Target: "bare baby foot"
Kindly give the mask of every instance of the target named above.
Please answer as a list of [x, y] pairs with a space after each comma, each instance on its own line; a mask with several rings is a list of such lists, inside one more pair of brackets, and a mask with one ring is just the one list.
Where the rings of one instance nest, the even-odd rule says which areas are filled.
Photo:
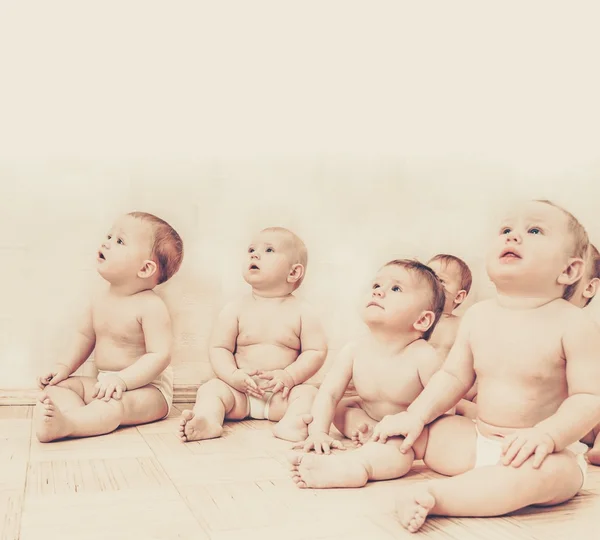
[[277, 438], [292, 442], [297, 442], [304, 441], [308, 436], [308, 426], [312, 421], [313, 417], [309, 414], [304, 414], [306, 415], [294, 416], [287, 418], [285, 417], [273, 427], [273, 434]]
[[427, 486], [415, 486], [411, 490], [407, 490], [399, 496], [396, 502], [396, 512], [402, 526], [412, 533], [416, 532], [424, 523], [428, 514], [435, 505], [435, 499]]
[[600, 467], [600, 434], [598, 434], [595, 439], [593, 447], [588, 451], [586, 455], [589, 463]]
[[294, 454], [290, 459], [292, 479], [299, 488], [350, 488], [363, 487], [368, 481], [368, 473], [361, 461], [350, 453], [346, 454], [318, 455], [314, 454]]
[[358, 426], [357, 430], [353, 431], [351, 439], [355, 447], [359, 447], [366, 443], [371, 437], [373, 432], [373, 426], [369, 425], [365, 423], [363, 423]]
[[69, 421], [46, 393], [42, 393], [38, 398], [37, 409], [38, 407], [36, 422], [36, 436], [40, 442], [49, 442], [66, 437], [72, 433], [72, 426]]
[[190, 410], [182, 410], [180, 425], [178, 431], [178, 435], [182, 442], [187, 442], [206, 439], [216, 438], [221, 436], [223, 432], [223, 427], [219, 424], [211, 421], [201, 416], [196, 416], [194, 412]]

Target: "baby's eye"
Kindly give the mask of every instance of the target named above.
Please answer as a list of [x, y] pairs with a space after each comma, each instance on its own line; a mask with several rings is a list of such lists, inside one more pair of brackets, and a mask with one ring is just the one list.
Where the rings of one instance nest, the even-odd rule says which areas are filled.
[[265, 250], [268, 253], [274, 252], [274, 249], [270, 247]]
[[394, 292], [402, 292], [402, 290], [399, 286], [395, 285], [390, 289]]
[[124, 243], [122, 239], [120, 237], [117, 241], [118, 244], [123, 245], [124, 245]]
[[248, 253], [252, 253], [254, 252], [254, 248], [248, 248]]
[[504, 235], [505, 235], [511, 232], [511, 229], [509, 227], [505, 227], [501, 229], [501, 234]]
[[107, 237], [107, 238], [109, 241], [112, 237], [112, 235], [108, 234]]
[[540, 229], [536, 227], [533, 227], [528, 230], [528, 231], [531, 235], [532, 234], [536, 235], [541, 234], [541, 230]]
[[380, 287], [381, 286], [377, 283], [374, 283], [372, 287], [372, 289], [376, 289]]

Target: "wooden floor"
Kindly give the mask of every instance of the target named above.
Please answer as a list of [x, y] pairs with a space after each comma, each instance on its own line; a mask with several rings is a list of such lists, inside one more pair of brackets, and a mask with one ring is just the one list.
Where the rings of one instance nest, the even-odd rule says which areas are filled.
[[416, 537], [404, 531], [393, 516], [393, 500], [399, 486], [412, 482], [420, 482], [434, 475], [421, 466], [402, 480], [374, 483], [357, 490], [300, 490], [290, 481], [286, 458], [290, 445], [272, 437], [269, 422], [243, 422], [229, 425], [222, 439], [182, 445], [175, 435], [179, 412], [176, 408], [168, 419], [152, 425], [122, 429], [107, 436], [41, 445], [32, 435], [32, 407], [0, 407], [0, 539], [5, 540], [128, 540], [132, 539], [299, 540], [303, 539], [340, 540], [427, 538], [469, 540], [594, 538], [598, 536], [598, 516], [600, 512], [600, 468], [590, 466], [585, 489], [571, 502], [555, 509], [529, 510], [503, 518], [471, 519], [431, 518]]

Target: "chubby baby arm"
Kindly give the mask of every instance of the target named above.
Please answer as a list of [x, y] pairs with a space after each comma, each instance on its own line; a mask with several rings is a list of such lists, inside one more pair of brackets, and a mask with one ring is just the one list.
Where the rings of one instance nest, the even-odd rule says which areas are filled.
[[375, 426], [372, 440], [385, 443], [388, 437], [404, 435], [405, 439], [401, 447], [402, 452], [408, 451], [417, 439], [425, 426], [455, 406], [472, 385], [475, 378], [472, 353], [469, 340], [469, 336], [473, 317], [471, 308], [462, 319], [456, 340], [441, 368], [435, 372], [435, 363], [424, 363], [423, 371], [419, 373], [425, 388], [405, 412], [384, 417], [380, 423]]
[[[140, 316], [140, 321], [144, 335], [146, 353], [139, 358], [136, 362], [121, 371], [117, 374], [113, 374], [102, 377], [97, 386], [97, 398], [120, 398], [123, 391], [141, 388], [154, 380], [169, 366], [172, 341], [171, 320], [166, 306], [160, 297], [153, 293], [147, 295]], [[122, 385], [118, 384], [120, 379]]]
[[565, 330], [562, 341], [566, 364], [566, 373], [569, 395], [554, 414], [519, 436], [517, 434], [506, 444], [511, 443], [511, 448], [507, 451], [509, 463], [514, 458], [513, 466], [517, 466], [535, 453], [534, 466], [539, 466], [548, 453], [561, 451], [584, 436], [600, 422], [600, 363], [597, 355], [600, 350], [600, 331], [597, 326], [586, 313], [580, 310], [572, 310], [569, 314], [569, 322]]
[[96, 338], [93, 323], [91, 302], [88, 302], [80, 311], [77, 318], [76, 329], [67, 349], [64, 353], [61, 359], [64, 361], [55, 363], [53, 367], [37, 378], [38, 387], [43, 388], [48, 385], [53, 386], [66, 379], [82, 365], [89, 357], [94, 349]]
[[330, 437], [329, 432], [335, 413], [336, 408], [342, 397], [352, 377], [355, 347], [352, 343], [343, 348], [327, 373], [314, 401], [312, 409], [313, 420], [308, 427], [308, 438], [295, 447], [300, 447], [307, 453], [314, 447], [316, 453], [324, 453], [329, 454], [331, 448], [343, 448], [340, 442]]
[[246, 370], [238, 368], [234, 355], [239, 330], [238, 319], [240, 308], [238, 302], [233, 302], [224, 307], [216, 321], [212, 331], [209, 343], [209, 359], [213, 370], [219, 379], [240, 392], [259, 398], [263, 396], [264, 392], [251, 377], [258, 374], [258, 370]]

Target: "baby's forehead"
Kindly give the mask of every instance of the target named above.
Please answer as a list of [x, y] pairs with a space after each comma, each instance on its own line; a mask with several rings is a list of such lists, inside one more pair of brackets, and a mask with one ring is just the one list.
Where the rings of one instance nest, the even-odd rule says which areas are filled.
[[400, 283], [406, 287], [412, 287], [416, 288], [419, 284], [419, 281], [414, 273], [403, 267], [398, 265], [386, 265], [377, 272], [374, 281], [381, 280], [392, 280]]
[[289, 235], [279, 232], [275, 231], [262, 231], [256, 235], [252, 238], [251, 245], [262, 244], [268, 244], [272, 245], [276, 247], [287, 248], [291, 246], [291, 238], [289, 238]]
[[428, 266], [435, 271], [438, 275], [442, 274], [448, 278], [453, 279], [460, 280], [462, 276], [461, 275], [461, 271], [459, 265], [454, 261], [436, 259], [428, 263]]
[[567, 226], [567, 217], [563, 211], [553, 205], [536, 201], [530, 201], [515, 208], [506, 214], [502, 223], [508, 223], [521, 220], [533, 223], [540, 222], [545, 222], [557, 226]]
[[133, 238], [144, 240], [153, 238], [153, 230], [151, 225], [143, 220], [129, 215], [125, 215], [118, 218], [110, 229], [115, 233], [121, 233]]

